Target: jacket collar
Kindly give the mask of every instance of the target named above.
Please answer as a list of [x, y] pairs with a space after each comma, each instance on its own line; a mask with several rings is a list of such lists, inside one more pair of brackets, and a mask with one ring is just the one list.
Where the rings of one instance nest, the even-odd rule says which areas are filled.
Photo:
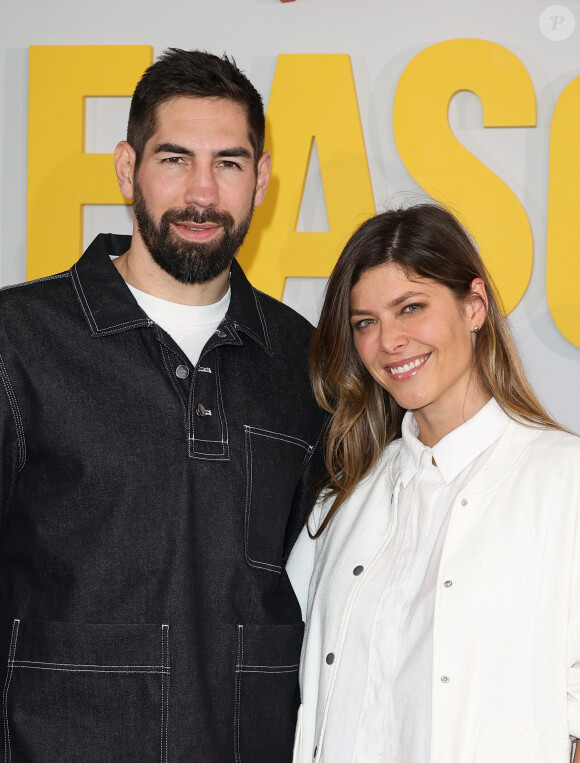
[[[119, 256], [128, 250], [131, 244], [131, 237], [111, 234], [99, 234], [70, 271], [75, 292], [86, 320], [93, 336], [102, 336], [142, 327], [151, 327], [153, 323], [138, 304], [110, 259], [111, 256]], [[238, 263], [234, 259], [230, 273], [231, 299], [227, 314], [215, 335], [211, 339], [206, 351], [219, 344], [243, 344], [238, 332], [242, 332], [252, 339], [269, 355], [273, 354], [265, 317], [257, 293], [250, 284]]]

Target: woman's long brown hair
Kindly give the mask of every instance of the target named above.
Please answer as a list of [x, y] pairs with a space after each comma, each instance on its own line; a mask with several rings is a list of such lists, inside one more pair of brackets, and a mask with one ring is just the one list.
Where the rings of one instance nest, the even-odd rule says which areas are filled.
[[537, 399], [526, 377], [490, 277], [476, 247], [463, 227], [447, 210], [433, 204], [421, 204], [379, 214], [363, 223], [354, 233], [343, 250], [330, 277], [319, 323], [314, 335], [310, 355], [310, 372], [315, 395], [319, 405], [331, 414], [325, 445], [326, 476], [317, 485], [317, 494], [335, 498], [315, 537], [321, 533], [340, 506], [376, 463], [385, 447], [401, 433], [401, 424], [405, 411], [371, 376], [363, 365], [355, 348], [350, 321], [350, 292], [365, 271], [389, 263], [398, 264], [409, 277], [430, 279], [449, 288], [461, 302], [469, 293], [473, 279], [480, 278], [484, 281], [489, 301], [487, 317], [476, 338], [473, 369], [483, 387], [511, 417], [532, 426], [559, 428]]

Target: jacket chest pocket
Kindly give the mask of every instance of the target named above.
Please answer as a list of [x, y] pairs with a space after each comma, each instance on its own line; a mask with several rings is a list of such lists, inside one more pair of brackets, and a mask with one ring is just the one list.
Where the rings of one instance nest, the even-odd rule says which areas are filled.
[[141, 763], [168, 760], [169, 666], [169, 625], [101, 625], [13, 620], [8, 659], [8, 670], [3, 694], [4, 743], [5, 761], [34, 761], [38, 763], [64, 761]]
[[286, 526], [295, 493], [304, 467], [312, 453], [313, 447], [301, 439], [288, 435], [244, 425], [246, 471], [244, 546], [246, 559], [250, 566], [277, 573], [281, 573], [282, 553]]

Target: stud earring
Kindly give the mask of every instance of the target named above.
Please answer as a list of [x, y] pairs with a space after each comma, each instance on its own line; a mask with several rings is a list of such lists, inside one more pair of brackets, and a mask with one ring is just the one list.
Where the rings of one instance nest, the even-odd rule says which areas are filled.
[[472, 330], [474, 332], [472, 333], [477, 333], [479, 331], [480, 327], [477, 325], [475, 325]]

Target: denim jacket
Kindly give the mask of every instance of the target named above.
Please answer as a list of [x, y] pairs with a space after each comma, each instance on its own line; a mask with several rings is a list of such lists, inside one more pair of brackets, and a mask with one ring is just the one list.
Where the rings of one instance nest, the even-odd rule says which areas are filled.
[[298, 697], [297, 674], [303, 630], [300, 609], [285, 570], [285, 559], [304, 522], [312, 477], [320, 467], [319, 442], [324, 420], [312, 396], [306, 367], [311, 326], [292, 310], [251, 287], [237, 262], [231, 268], [231, 303], [227, 314], [194, 367], [170, 337], [143, 313], [109, 258], [129, 249], [130, 238], [101, 234], [69, 272], [3, 290], [0, 296], [0, 650], [4, 759], [14, 761], [146, 762], [279, 763], [290, 760]]

